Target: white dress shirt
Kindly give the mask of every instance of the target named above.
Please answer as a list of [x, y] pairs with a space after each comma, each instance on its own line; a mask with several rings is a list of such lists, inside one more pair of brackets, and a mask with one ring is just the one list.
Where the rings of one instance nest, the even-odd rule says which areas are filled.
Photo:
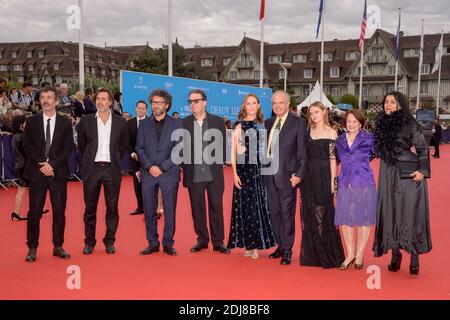
[[95, 159], [95, 162], [111, 162], [110, 151], [110, 141], [111, 133], [112, 115], [110, 111], [108, 118], [105, 125], [103, 122], [97, 112], [96, 117], [97, 121], [98, 137], [98, 147]]

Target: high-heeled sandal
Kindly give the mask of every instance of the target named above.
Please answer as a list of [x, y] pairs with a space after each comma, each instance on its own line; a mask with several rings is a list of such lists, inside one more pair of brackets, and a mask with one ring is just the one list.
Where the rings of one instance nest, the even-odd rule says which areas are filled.
[[419, 260], [417, 254], [416, 256], [412, 255], [411, 257], [410, 270], [410, 275], [418, 275], [419, 273]]
[[19, 221], [23, 221], [28, 219], [26, 217], [22, 217], [22, 216], [14, 212], [12, 212], [11, 215], [11, 220], [13, 221], [15, 219]]
[[253, 254], [253, 250], [245, 250], [244, 255], [244, 257], [251, 257]]
[[402, 260], [402, 254], [400, 253], [393, 253], [392, 256], [391, 262], [388, 266], [388, 270], [391, 272], [396, 272], [400, 269]]
[[364, 260], [365, 259], [362, 259], [360, 264], [357, 264], [355, 261], [355, 269], [360, 270], [363, 268]]
[[353, 265], [355, 261], [355, 256], [349, 263], [345, 265], [344, 263], [341, 264], [339, 268], [341, 270], [345, 270], [349, 268]]

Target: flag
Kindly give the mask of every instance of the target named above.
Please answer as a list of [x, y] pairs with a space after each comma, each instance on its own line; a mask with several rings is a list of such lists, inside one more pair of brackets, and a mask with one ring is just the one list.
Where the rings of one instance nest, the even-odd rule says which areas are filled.
[[260, 12], [260, 16], [259, 20], [263, 20], [265, 15], [265, 0], [261, 0]]
[[363, 17], [361, 25], [360, 39], [359, 46], [362, 51], [365, 39], [365, 35], [367, 23], [367, 0], [365, 0], [364, 10], [363, 15]]
[[401, 17], [401, 13], [399, 9], [399, 18], [397, 31], [396, 40], [396, 61], [399, 61], [400, 55], [400, 33]]
[[317, 28], [316, 35], [316, 39], [318, 38], [321, 22], [323, 11], [323, 0], [320, 0], [319, 15], [318, 23]]
[[432, 74], [439, 70], [440, 65], [441, 63], [441, 59], [443, 48], [443, 34], [441, 34], [441, 37], [439, 45], [436, 49], [435, 56], [435, 62], [433, 68], [431, 72]]

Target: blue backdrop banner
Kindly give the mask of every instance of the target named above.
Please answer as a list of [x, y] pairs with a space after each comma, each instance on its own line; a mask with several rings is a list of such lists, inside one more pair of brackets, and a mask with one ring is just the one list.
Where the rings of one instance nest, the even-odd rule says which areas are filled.
[[148, 102], [148, 98], [151, 91], [158, 88], [168, 91], [173, 97], [172, 107], [169, 112], [170, 116], [174, 111], [179, 112], [182, 118], [190, 115], [190, 108], [187, 102], [189, 92], [194, 89], [202, 89], [206, 94], [208, 102], [207, 105], [207, 111], [221, 117], [225, 116], [232, 121], [236, 120], [243, 100], [246, 94], [252, 93], [258, 96], [262, 107], [265, 120], [272, 116], [271, 102], [272, 90], [267, 88], [261, 88], [228, 84], [225, 83], [166, 76], [145, 73], [125, 71], [121, 70], [121, 85], [123, 110], [133, 115], [135, 114], [135, 105], [137, 101], [142, 100]]

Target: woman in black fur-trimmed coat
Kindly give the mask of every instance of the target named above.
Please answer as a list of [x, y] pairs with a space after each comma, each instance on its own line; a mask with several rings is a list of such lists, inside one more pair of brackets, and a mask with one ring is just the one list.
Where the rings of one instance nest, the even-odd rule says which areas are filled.
[[[392, 248], [392, 261], [388, 267], [389, 271], [395, 272], [400, 269], [402, 257], [400, 248], [411, 255], [410, 274], [417, 275], [419, 271], [419, 260], [418, 255], [429, 252], [432, 247], [430, 231], [428, 193], [426, 177], [430, 177], [430, 164], [428, 147], [420, 127], [412, 115], [404, 96], [398, 92], [390, 92], [385, 97], [383, 101], [384, 110], [378, 114], [375, 133], [375, 140], [378, 156], [381, 160], [378, 183], [377, 206], [377, 220], [373, 250], [376, 257], [384, 255], [388, 250]], [[401, 172], [404, 172], [404, 161], [418, 161], [418, 169], [412, 173], [410, 178], [401, 178]]]

